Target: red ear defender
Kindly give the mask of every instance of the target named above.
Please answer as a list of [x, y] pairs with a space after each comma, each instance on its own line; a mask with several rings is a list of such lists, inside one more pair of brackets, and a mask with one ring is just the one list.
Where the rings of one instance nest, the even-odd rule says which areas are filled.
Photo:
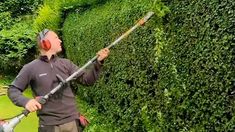
[[45, 39], [46, 35], [50, 30], [49, 29], [45, 29], [39, 33], [40, 47], [46, 51], [50, 50], [51, 46], [51, 44], [49, 40]]
[[41, 48], [45, 50], [46, 51], [50, 50], [51, 46], [51, 44], [49, 40], [42, 40], [41, 43]]

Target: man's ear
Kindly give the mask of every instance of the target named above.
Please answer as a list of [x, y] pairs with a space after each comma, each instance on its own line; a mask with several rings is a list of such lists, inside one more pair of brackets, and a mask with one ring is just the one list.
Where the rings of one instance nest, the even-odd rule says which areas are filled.
[[41, 42], [41, 48], [45, 50], [46, 51], [50, 50], [51, 46], [51, 44], [49, 40], [47, 39], [43, 39]]

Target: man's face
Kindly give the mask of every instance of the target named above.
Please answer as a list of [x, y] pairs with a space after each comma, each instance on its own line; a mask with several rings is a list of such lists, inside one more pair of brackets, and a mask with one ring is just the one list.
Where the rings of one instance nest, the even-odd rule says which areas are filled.
[[52, 31], [49, 31], [46, 36], [46, 39], [50, 41], [51, 47], [50, 51], [56, 53], [61, 52], [62, 51], [61, 42], [63, 41], [61, 41], [56, 33]]

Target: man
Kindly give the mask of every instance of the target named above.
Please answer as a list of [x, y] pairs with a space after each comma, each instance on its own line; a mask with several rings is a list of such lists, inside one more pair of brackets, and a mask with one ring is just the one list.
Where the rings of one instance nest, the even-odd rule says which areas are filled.
[[[63, 58], [59, 58], [56, 54], [62, 51], [61, 44], [62, 41], [58, 38], [57, 34], [50, 30], [46, 29], [39, 33], [38, 38], [38, 45], [40, 53], [40, 57], [29, 63], [24, 66], [10, 86], [8, 90], [8, 95], [14, 104], [25, 108], [31, 112], [37, 111], [37, 114], [39, 118], [39, 132], [78, 132], [79, 130], [77, 120], [79, 117], [76, 108], [75, 98], [69, 84], [64, 87], [51, 96], [43, 106], [35, 99], [30, 99], [23, 96], [22, 93], [30, 84], [34, 97], [43, 96], [49, 92], [59, 84], [59, 80], [56, 76], [58, 73], [64, 80], [68, 77], [73, 73], [79, 69], [78, 67], [69, 60]], [[78, 82], [86, 85], [90, 85], [94, 83], [97, 79], [100, 72], [103, 60], [108, 57], [109, 53], [108, 49], [104, 48], [97, 53], [98, 57], [96, 61], [90, 69], [82, 72], [77, 79]]]

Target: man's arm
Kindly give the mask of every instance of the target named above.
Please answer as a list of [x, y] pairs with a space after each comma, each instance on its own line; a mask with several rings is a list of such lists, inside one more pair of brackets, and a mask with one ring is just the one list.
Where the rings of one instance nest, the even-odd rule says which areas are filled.
[[[91, 85], [95, 83], [95, 82], [98, 78], [101, 71], [102, 65], [103, 67], [104, 59], [108, 57], [109, 53], [109, 50], [105, 48], [103, 49], [102, 49], [97, 53], [98, 57], [97, 59], [90, 68], [83, 72], [79, 75], [78, 76], [78, 81], [83, 84], [86, 85]], [[71, 67], [72, 71], [71, 74], [75, 72], [78, 68], [75, 64], [71, 63], [72, 64]]]
[[85, 85], [93, 85], [96, 81], [96, 79], [97, 81], [100, 74], [103, 64], [103, 62], [99, 62], [97, 61], [95, 62], [94, 62], [92, 66], [84, 72], [82, 76], [78, 78], [79, 82]]
[[29, 99], [23, 96], [22, 93], [28, 86], [30, 79], [29, 69], [27, 65], [25, 65], [20, 71], [14, 80], [9, 87], [8, 92], [8, 96], [13, 103], [18, 106], [22, 107], [26, 106], [25, 105], [29, 100]]
[[23, 92], [28, 86], [31, 79], [31, 72], [32, 72], [30, 68], [27, 65], [23, 67], [15, 79], [9, 87], [8, 92], [8, 96], [13, 103], [18, 106], [23, 107], [24, 107], [31, 112], [35, 111], [39, 109], [41, 109], [41, 104], [38, 103], [36, 99], [31, 99], [27, 98], [22, 94]]
[[19, 88], [15, 87], [14, 85], [10, 85], [8, 91], [8, 96], [12, 102], [16, 105], [21, 107], [25, 107], [26, 103], [30, 100], [29, 99], [23, 96], [22, 93], [23, 91]]

